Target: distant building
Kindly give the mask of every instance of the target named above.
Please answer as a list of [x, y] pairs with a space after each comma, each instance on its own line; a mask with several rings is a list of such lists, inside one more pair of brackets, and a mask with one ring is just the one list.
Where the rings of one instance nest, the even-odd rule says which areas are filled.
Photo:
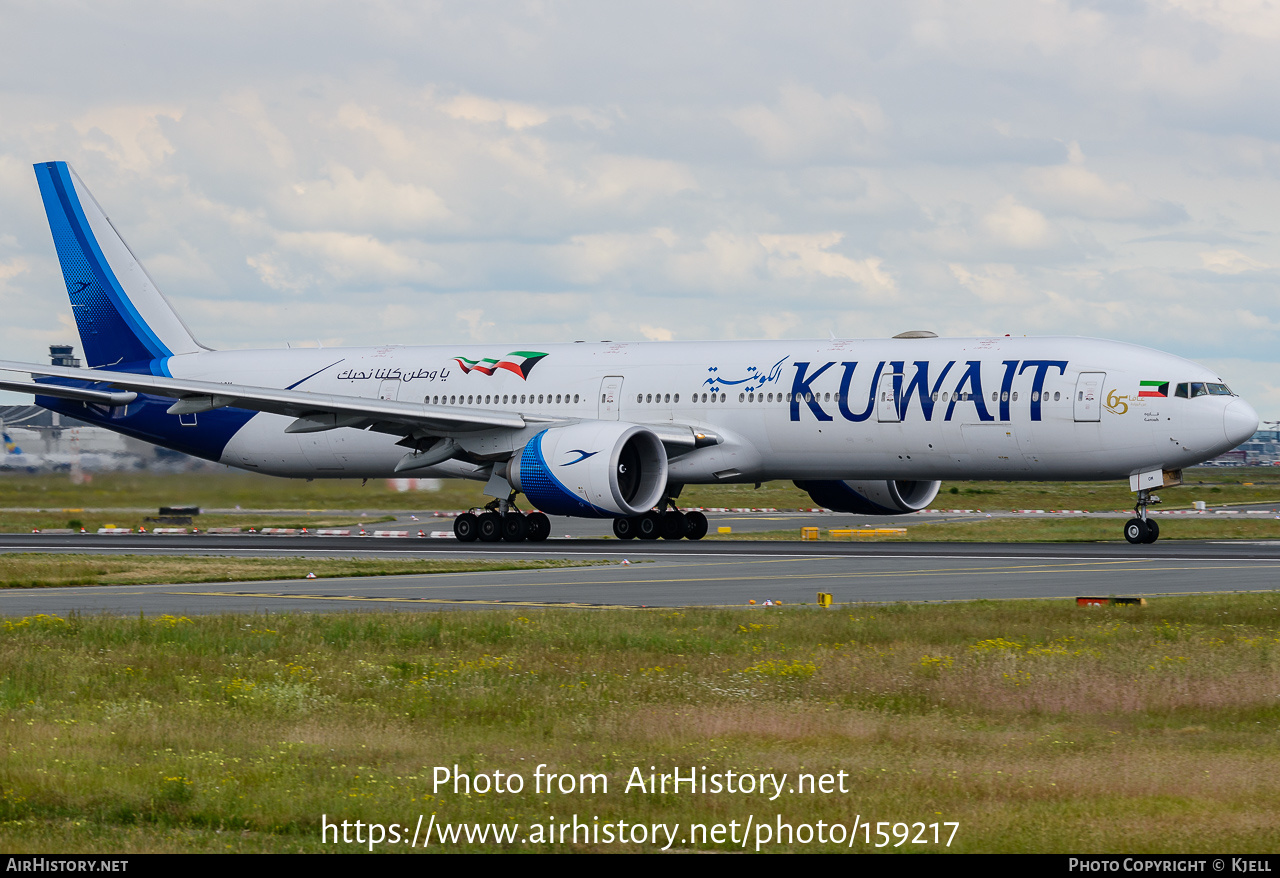
[[1223, 459], [1226, 464], [1239, 460], [1239, 465], [1280, 465], [1280, 430], [1272, 429], [1264, 429], [1258, 431], [1247, 441], [1234, 450], [1219, 456], [1216, 460]]

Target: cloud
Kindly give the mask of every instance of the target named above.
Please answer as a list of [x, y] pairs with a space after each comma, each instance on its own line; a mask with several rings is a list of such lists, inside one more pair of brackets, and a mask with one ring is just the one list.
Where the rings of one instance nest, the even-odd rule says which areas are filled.
[[830, 250], [841, 242], [844, 236], [839, 231], [819, 234], [760, 235], [759, 240], [769, 255], [767, 262], [768, 269], [778, 278], [803, 278], [822, 277], [851, 281], [869, 292], [892, 295], [896, 289], [894, 279], [881, 268], [882, 259], [874, 257], [856, 260]]
[[1004, 305], [1027, 303], [1033, 299], [1027, 280], [1012, 265], [1002, 264], [983, 265], [972, 271], [964, 265], [954, 263], [949, 266], [951, 272], [957, 281], [984, 303]]
[[860, 158], [875, 155], [878, 141], [887, 129], [887, 122], [878, 102], [858, 100], [843, 94], [823, 95], [810, 86], [789, 84], [780, 88], [777, 100], [770, 106], [757, 103], [728, 112], [729, 119], [755, 143], [765, 157], [772, 161], [787, 162], [818, 157]]
[[1200, 258], [1205, 269], [1218, 274], [1234, 275], [1246, 272], [1265, 270], [1273, 267], [1232, 248], [1208, 252], [1199, 253]]
[[1062, 213], [1090, 219], [1168, 224], [1186, 219], [1186, 212], [1172, 203], [1154, 201], [1139, 195], [1128, 183], [1107, 181], [1100, 175], [1086, 168], [1084, 154], [1076, 142], [1069, 144], [1069, 158], [1067, 163], [1055, 166], [1030, 168], [1023, 174], [1029, 190], [1043, 205]]
[[276, 210], [295, 227], [363, 229], [379, 228], [424, 230], [453, 216], [440, 196], [429, 187], [407, 182], [394, 183], [381, 168], [373, 168], [360, 178], [348, 167], [335, 163], [327, 169], [324, 177], [281, 187], [275, 199]]
[[175, 151], [175, 147], [165, 135], [162, 124], [165, 120], [180, 121], [184, 112], [179, 106], [133, 105], [96, 106], [72, 122], [81, 139], [80, 146], [85, 150], [102, 154], [120, 169], [140, 174], [153, 170]]
[[298, 293], [329, 280], [363, 289], [377, 284], [396, 283], [418, 284], [439, 276], [440, 266], [415, 253], [419, 246], [408, 242], [385, 242], [370, 236], [328, 231], [324, 232], [285, 232], [277, 235], [274, 249], [248, 257], [247, 261], [258, 273], [263, 283], [275, 289]]
[[1043, 214], [1038, 210], [1023, 205], [1010, 195], [1001, 199], [986, 212], [981, 221], [982, 228], [993, 242], [1000, 246], [1023, 250], [1046, 249], [1056, 246], [1060, 240], [1060, 236]]

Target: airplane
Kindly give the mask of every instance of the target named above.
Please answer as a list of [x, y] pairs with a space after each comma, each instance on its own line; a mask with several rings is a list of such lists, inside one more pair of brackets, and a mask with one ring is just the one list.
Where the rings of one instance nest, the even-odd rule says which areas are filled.
[[[791, 480], [823, 508], [862, 515], [897, 515], [927, 509], [944, 480], [1130, 480], [1136, 506], [1123, 531], [1129, 543], [1154, 543], [1160, 527], [1147, 513], [1158, 488], [1180, 484], [1182, 470], [1241, 444], [1256, 431], [1258, 414], [1212, 370], [1177, 356], [1126, 343], [1075, 337], [944, 338], [923, 330], [880, 339], [448, 345], [217, 351], [200, 344], [140, 264], [82, 181], [64, 161], [34, 165], [88, 369], [0, 361], [0, 370], [32, 377], [0, 381], [0, 389], [30, 393], [40, 406], [162, 446], [253, 472], [312, 479], [412, 476], [480, 480], [491, 503], [457, 517], [453, 531], [460, 541], [546, 540], [552, 515], [610, 518], [619, 539], [701, 539], [708, 527], [705, 515], [676, 506], [684, 485]], [[518, 495], [537, 511], [521, 511]]]
[[10, 471], [15, 470], [21, 470], [33, 472], [43, 467], [45, 462], [42, 457], [24, 452], [3, 428], [3, 422], [0, 420], [0, 440], [2, 440], [3, 452], [0, 456], [0, 470]]

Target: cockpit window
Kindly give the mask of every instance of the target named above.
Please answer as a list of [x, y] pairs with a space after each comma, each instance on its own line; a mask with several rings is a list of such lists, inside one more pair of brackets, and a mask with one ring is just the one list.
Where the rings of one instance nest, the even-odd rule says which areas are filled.
[[1218, 383], [1188, 383], [1184, 382], [1176, 385], [1174, 396], [1180, 398], [1187, 398], [1210, 395], [1222, 395], [1231, 396], [1235, 395], [1227, 385]]

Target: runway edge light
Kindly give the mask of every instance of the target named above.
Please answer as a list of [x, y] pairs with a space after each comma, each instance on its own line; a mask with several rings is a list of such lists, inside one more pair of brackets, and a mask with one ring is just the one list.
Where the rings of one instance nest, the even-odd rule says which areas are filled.
[[832, 597], [831, 593], [821, 592], [817, 592], [817, 602], [820, 607], [826, 608], [830, 608], [832, 604]]

